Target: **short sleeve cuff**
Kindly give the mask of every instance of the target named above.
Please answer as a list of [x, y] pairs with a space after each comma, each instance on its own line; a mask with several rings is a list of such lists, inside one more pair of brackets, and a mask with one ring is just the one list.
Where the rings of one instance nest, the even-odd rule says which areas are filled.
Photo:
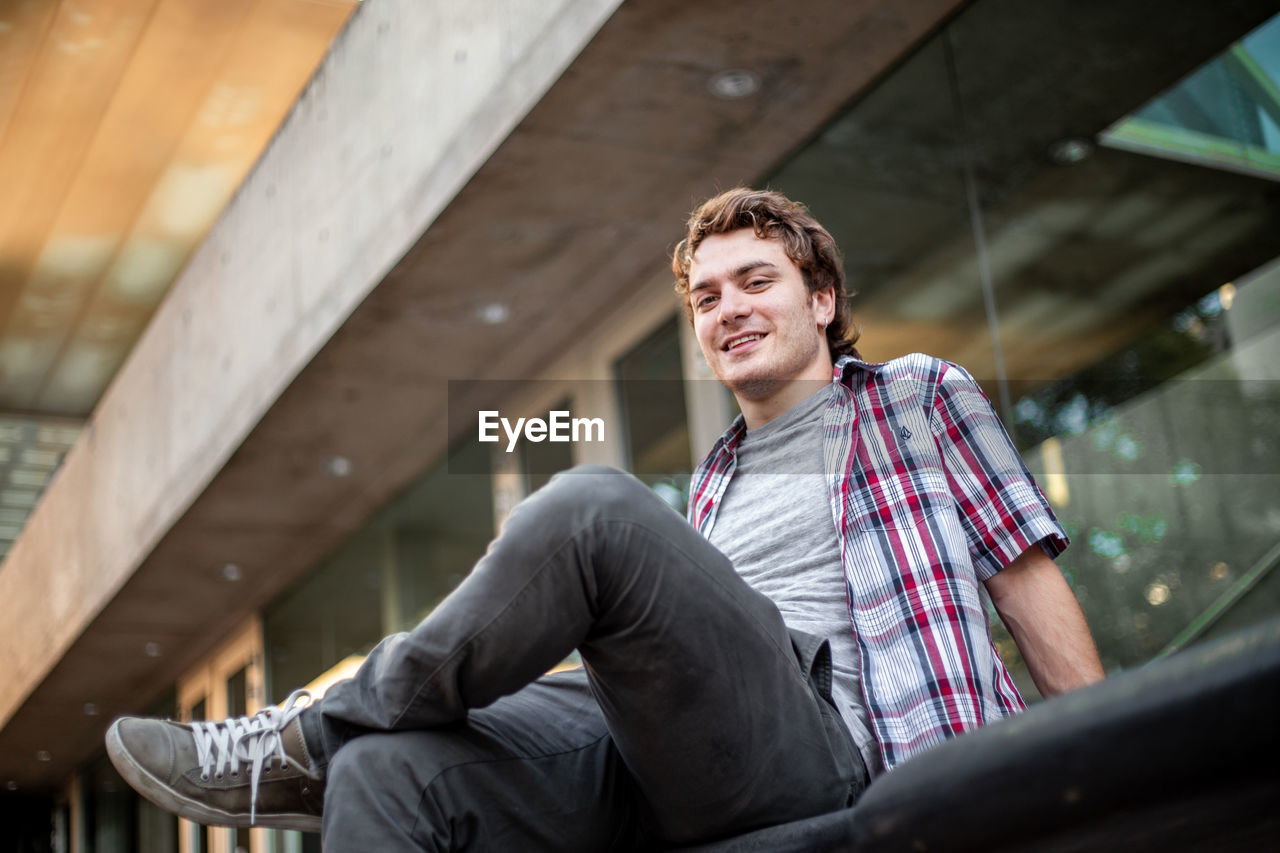
[[1017, 529], [1011, 531], [999, 541], [993, 543], [986, 553], [975, 557], [975, 565], [979, 579], [985, 581], [1007, 566], [1033, 545], [1038, 544], [1049, 558], [1055, 558], [1065, 551], [1070, 540], [1063, 528], [1052, 518], [1041, 516], [1027, 521]]

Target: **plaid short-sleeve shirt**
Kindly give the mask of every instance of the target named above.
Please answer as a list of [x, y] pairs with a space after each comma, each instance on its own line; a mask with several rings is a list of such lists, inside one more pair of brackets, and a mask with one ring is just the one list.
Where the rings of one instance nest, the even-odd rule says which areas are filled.
[[[1026, 707], [990, 638], [979, 586], [1036, 542], [1053, 558], [1067, 546], [1067, 537], [976, 382], [961, 366], [915, 353], [880, 365], [843, 357], [835, 366], [834, 380], [839, 386], [823, 416], [824, 463], [845, 578], [851, 624], [856, 638], [864, 699], [886, 769], [948, 738]], [[689, 520], [709, 537], [721, 499], [735, 470], [737, 445], [746, 428], [739, 417], [693, 474]]]

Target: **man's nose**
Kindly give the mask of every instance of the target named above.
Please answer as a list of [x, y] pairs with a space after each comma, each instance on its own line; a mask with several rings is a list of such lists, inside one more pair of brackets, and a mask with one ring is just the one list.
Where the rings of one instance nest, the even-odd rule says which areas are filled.
[[751, 312], [750, 300], [735, 288], [730, 287], [723, 290], [721, 295], [719, 307], [719, 319], [722, 324], [727, 324], [748, 316]]

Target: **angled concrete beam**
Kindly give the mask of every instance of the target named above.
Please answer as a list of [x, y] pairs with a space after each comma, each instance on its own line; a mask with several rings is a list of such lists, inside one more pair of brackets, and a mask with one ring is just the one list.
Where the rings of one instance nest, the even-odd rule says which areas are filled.
[[177, 283], [100, 404], [0, 569], [0, 621], [10, 639], [0, 648], [0, 727], [5, 723], [202, 491], [282, 392], [563, 72], [621, 0], [565, 0], [533, 3], [485, 2], [424, 4], [413, 0], [367, 0], [349, 23], [268, 149]]

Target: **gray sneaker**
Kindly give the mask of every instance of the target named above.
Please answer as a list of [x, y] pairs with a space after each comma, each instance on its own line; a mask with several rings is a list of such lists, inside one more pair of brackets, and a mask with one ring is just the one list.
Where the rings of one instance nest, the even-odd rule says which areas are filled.
[[298, 716], [308, 704], [309, 694], [300, 690], [292, 693], [280, 707], [266, 708], [251, 717], [232, 718], [219, 722], [180, 723], [168, 720], [126, 717], [114, 721], [106, 736], [107, 753], [119, 773], [139, 793], [162, 808], [202, 824], [243, 827], [258, 826], [319, 832], [325, 781], [304, 741]]

